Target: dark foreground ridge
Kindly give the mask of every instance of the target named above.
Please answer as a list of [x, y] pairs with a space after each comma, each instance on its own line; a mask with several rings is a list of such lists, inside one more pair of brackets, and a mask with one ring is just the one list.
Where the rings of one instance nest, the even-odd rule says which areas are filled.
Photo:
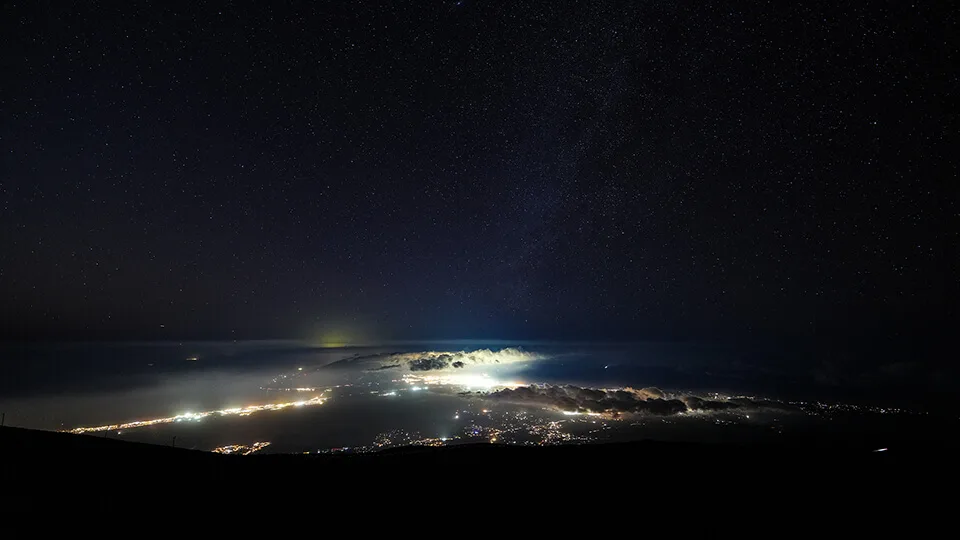
[[0, 429], [0, 459], [13, 476], [54, 483], [80, 477], [108, 477], [113, 482], [141, 485], [151, 480], [196, 484], [214, 481], [218, 486], [250, 484], [268, 476], [276, 486], [316, 481], [341, 489], [385, 483], [407, 476], [422, 480], [481, 486], [504, 479], [529, 479], [541, 485], [556, 483], [568, 487], [608, 482], [654, 484], [664, 487], [714, 481], [782, 488], [798, 483], [818, 482], [825, 486], [856, 488], [880, 476], [889, 485], [921, 479], [932, 471], [954, 470], [955, 447], [900, 444], [882, 451], [853, 441], [842, 445], [810, 442], [775, 445], [705, 444], [645, 441], [621, 443], [540, 447], [528, 447], [476, 444], [441, 447], [404, 447], [371, 454], [298, 455], [290, 454], [221, 455], [207, 452], [80, 435], [6, 427]]

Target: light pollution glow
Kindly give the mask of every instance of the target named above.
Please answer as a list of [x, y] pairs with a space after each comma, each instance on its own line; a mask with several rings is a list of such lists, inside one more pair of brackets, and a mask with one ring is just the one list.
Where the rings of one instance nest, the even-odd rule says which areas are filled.
[[[168, 417], [97, 426], [85, 426], [62, 431], [77, 434], [124, 430], [185, 421], [199, 421], [209, 416], [244, 416], [263, 411], [276, 411], [291, 407], [319, 405], [327, 400], [321, 395], [307, 400], [207, 411], [195, 413], [190, 412]], [[516, 381], [502, 381], [491, 377], [487, 374], [455, 373], [457, 374], [427, 375], [419, 375], [407, 374], [403, 375], [401, 381], [407, 384], [410, 391], [428, 390], [431, 385], [442, 386], [446, 385], [472, 389], [515, 388], [524, 384]], [[299, 392], [314, 391], [314, 388], [302, 387], [294, 389]], [[396, 391], [380, 394], [384, 396], [395, 396]]]
[[245, 416], [258, 412], [267, 411], [276, 411], [291, 407], [322, 405], [326, 401], [321, 395], [308, 400], [249, 406], [241, 408], [235, 408], [207, 411], [197, 413], [187, 412], [176, 416], [146, 420], [141, 420], [124, 423], [89, 427], [79, 427], [64, 431], [70, 433], [79, 434], [96, 432], [122, 430], [185, 421], [199, 421], [211, 415], [228, 416], [234, 415]]
[[515, 388], [525, 383], [514, 381], [502, 381], [493, 378], [486, 374], [456, 373], [458, 374], [426, 375], [416, 375], [406, 374], [402, 376], [402, 381], [410, 385], [441, 385], [458, 386], [470, 389], [477, 388], [487, 390], [494, 388]]

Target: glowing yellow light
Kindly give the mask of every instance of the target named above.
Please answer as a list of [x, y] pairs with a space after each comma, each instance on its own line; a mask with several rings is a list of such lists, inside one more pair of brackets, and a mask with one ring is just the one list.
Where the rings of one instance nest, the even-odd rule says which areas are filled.
[[252, 443], [251, 445], [229, 445], [218, 447], [212, 450], [211, 452], [223, 454], [233, 454], [248, 455], [263, 449], [271, 444], [270, 442], [258, 442], [260, 441]]

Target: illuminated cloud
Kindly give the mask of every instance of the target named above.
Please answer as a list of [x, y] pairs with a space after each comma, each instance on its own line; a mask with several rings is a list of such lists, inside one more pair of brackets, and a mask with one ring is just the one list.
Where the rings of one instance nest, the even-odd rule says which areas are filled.
[[331, 364], [327, 367], [337, 368], [354, 367], [370, 370], [402, 369], [412, 371], [426, 371], [449, 370], [479, 366], [492, 366], [514, 364], [534, 361], [546, 358], [546, 356], [538, 353], [529, 352], [516, 348], [505, 348], [500, 350], [483, 349], [472, 351], [427, 351], [407, 353], [393, 353], [351, 357]]
[[492, 377], [487, 374], [467, 373], [458, 372], [458, 373], [424, 374], [405, 374], [401, 379], [409, 385], [420, 384], [427, 386], [454, 386], [469, 390], [491, 390], [499, 388], [514, 388], [523, 384], [515, 381], [502, 380]]

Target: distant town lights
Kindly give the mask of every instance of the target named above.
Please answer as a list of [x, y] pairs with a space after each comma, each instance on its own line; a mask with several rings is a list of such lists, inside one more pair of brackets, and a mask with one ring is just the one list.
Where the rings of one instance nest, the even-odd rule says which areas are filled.
[[288, 407], [295, 406], [320, 405], [326, 400], [321, 396], [303, 401], [248, 406], [243, 408], [236, 408], [199, 412], [200, 413], [186, 412], [177, 416], [129, 422], [125, 423], [90, 427], [80, 427], [64, 431], [71, 433], [80, 434], [92, 432], [117, 431], [161, 424], [193, 420], [198, 421], [212, 415], [226, 416], [231, 415], [247, 416], [256, 412], [281, 410]]

